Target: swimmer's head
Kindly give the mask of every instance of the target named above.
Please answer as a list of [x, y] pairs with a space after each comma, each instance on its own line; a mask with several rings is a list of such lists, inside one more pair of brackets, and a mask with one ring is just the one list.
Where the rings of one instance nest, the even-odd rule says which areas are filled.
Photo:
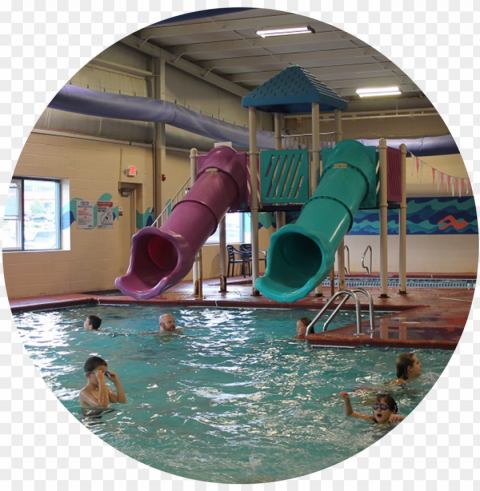
[[84, 366], [84, 370], [85, 374], [89, 380], [91, 382], [95, 385], [97, 384], [97, 380], [95, 376], [96, 371], [99, 370], [103, 372], [107, 372], [108, 368], [107, 362], [103, 359], [97, 356], [92, 356], [86, 360]]
[[384, 394], [378, 394], [375, 401], [372, 406], [373, 416], [376, 421], [381, 424], [388, 422], [390, 417], [398, 412], [398, 406], [396, 402], [390, 395]]
[[[298, 337], [299, 336], [304, 336], [306, 332], [308, 326], [312, 321], [311, 319], [307, 317], [302, 317], [304, 318], [298, 319], [296, 327]], [[313, 326], [309, 333], [310, 334], [314, 333], [314, 331]]]
[[84, 323], [84, 328], [90, 330], [98, 330], [102, 322], [101, 318], [95, 315], [89, 315], [86, 319]]
[[398, 356], [396, 362], [396, 366], [397, 378], [410, 381], [416, 378], [421, 375], [422, 366], [416, 355], [412, 353], [405, 353]]
[[175, 324], [175, 320], [173, 316], [169, 314], [164, 314], [159, 317], [159, 323], [160, 331], [165, 332], [170, 332], [175, 331], [176, 327]]

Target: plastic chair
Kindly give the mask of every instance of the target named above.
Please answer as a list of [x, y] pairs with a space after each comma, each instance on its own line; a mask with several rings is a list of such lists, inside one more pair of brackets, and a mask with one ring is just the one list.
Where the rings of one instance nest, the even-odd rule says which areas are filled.
[[233, 277], [234, 275], [235, 264], [242, 264], [242, 273], [245, 278], [246, 276], [246, 265], [248, 268], [249, 262], [248, 254], [244, 252], [237, 250], [233, 245], [227, 245], [228, 258], [227, 277], [230, 277], [230, 270]]
[[[252, 251], [252, 247], [251, 244], [241, 244], [239, 249], [243, 252], [248, 254], [248, 262], [250, 274], [251, 274]], [[263, 253], [264, 257], [259, 257], [259, 261], [264, 261], [265, 263], [265, 269], [267, 265], [267, 252], [263, 250], [259, 250], [259, 253]]]

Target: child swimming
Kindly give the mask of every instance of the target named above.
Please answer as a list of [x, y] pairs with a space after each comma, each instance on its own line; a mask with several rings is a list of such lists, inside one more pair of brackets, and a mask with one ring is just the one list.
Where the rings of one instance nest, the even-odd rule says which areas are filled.
[[379, 424], [396, 423], [401, 421], [405, 418], [397, 414], [398, 410], [397, 404], [393, 398], [386, 394], [378, 394], [372, 406], [372, 416], [367, 415], [355, 412], [352, 407], [349, 394], [345, 392], [340, 392], [339, 396], [344, 400], [345, 413], [347, 417], [351, 417], [359, 419], [363, 419], [375, 423]]
[[[108, 369], [107, 362], [100, 357], [95, 356], [88, 358], [84, 365], [84, 371], [89, 383], [80, 391], [79, 400], [80, 406], [85, 407], [108, 407], [109, 403], [126, 403], [126, 397], [118, 376], [116, 373]], [[112, 381], [116, 387], [117, 394], [110, 390], [106, 384], [106, 379]]]
[[402, 384], [410, 382], [420, 376], [422, 372], [422, 365], [415, 354], [411, 353], [405, 353], [398, 356], [396, 360], [396, 370], [397, 380], [392, 383], [398, 384]]
[[[300, 339], [304, 337], [308, 326], [312, 321], [311, 319], [307, 317], [303, 317], [297, 321], [296, 327], [297, 335], [293, 337]], [[315, 332], [313, 326], [309, 333], [310, 334], [314, 333]]]
[[102, 322], [101, 318], [95, 315], [89, 315], [86, 319], [84, 323], [84, 328], [91, 331], [96, 330], [98, 330]]

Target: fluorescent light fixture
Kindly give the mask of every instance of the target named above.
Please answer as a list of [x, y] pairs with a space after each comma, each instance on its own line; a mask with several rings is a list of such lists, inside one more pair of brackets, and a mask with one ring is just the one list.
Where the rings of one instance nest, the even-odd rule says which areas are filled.
[[315, 32], [311, 27], [307, 26], [301, 27], [279, 28], [274, 28], [256, 31], [256, 34], [263, 38], [277, 36], [281, 36], [301, 34], [309, 34]]
[[361, 97], [368, 97], [383, 96], [398, 95], [402, 93], [398, 86], [390, 86], [386, 87], [361, 88], [356, 90], [357, 94]]

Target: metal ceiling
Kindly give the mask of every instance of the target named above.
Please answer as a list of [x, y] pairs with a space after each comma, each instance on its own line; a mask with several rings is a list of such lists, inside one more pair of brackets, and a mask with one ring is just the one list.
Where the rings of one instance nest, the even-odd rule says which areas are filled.
[[[141, 30], [121, 41], [150, 55], [164, 57], [167, 62], [241, 96], [245, 95], [289, 66], [298, 65], [308, 70], [322, 82], [341, 96], [354, 103], [355, 110], [360, 110], [372, 103], [361, 101], [355, 91], [361, 87], [398, 85], [404, 94], [395, 98], [383, 98], [384, 103], [377, 100], [376, 104], [391, 110], [393, 99], [398, 107], [431, 107], [429, 101], [411, 79], [391, 61], [376, 50], [357, 38], [328, 24], [310, 18], [273, 10], [257, 9], [234, 9], [225, 15], [225, 9], [209, 11], [198, 12], [198, 18], [176, 21], [172, 18], [165, 24], [160, 23]], [[297, 25], [307, 25], [314, 29], [314, 34], [261, 38], [256, 33], [258, 29], [273, 27], [290, 27]]]

